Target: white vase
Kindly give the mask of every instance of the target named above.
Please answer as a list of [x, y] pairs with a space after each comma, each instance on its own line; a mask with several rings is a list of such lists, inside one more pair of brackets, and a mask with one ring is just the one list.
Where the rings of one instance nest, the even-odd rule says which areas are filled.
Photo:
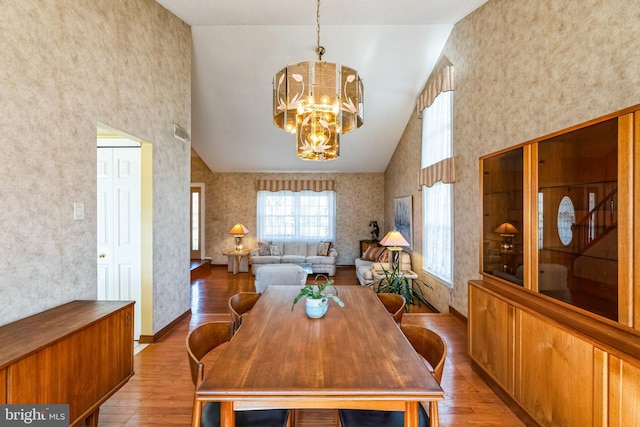
[[325, 315], [328, 308], [328, 302], [327, 298], [315, 299], [310, 298], [306, 297], [306, 313], [308, 317], [313, 318], [321, 318]]

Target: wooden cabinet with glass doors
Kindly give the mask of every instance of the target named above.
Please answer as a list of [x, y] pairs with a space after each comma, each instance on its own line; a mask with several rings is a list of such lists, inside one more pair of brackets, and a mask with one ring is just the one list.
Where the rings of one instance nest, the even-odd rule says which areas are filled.
[[640, 425], [640, 412], [631, 409], [640, 398], [640, 274], [634, 267], [640, 264], [640, 222], [634, 225], [634, 218], [640, 219], [640, 105], [485, 156], [480, 159], [481, 216], [480, 239], [480, 269], [483, 279], [469, 281], [468, 350], [472, 361], [531, 418], [533, 425], [594, 425], [603, 426]]
[[632, 200], [627, 188], [623, 187], [624, 194], [619, 190], [621, 184], [633, 182], [630, 154], [633, 150], [632, 136], [626, 126], [633, 122], [633, 113], [615, 116], [481, 158], [482, 200], [482, 272], [485, 276], [498, 278], [609, 319], [626, 323], [632, 318], [630, 308], [633, 283], [627, 280], [627, 273], [619, 280], [620, 268], [629, 268], [630, 259], [620, 266], [621, 251], [633, 246], [633, 234], [621, 235], [621, 229], [632, 230], [633, 205], [621, 205], [622, 200]]

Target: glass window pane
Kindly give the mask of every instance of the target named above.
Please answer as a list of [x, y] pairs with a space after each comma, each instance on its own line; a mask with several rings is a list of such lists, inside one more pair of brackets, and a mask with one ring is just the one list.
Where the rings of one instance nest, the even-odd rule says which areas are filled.
[[336, 195], [334, 191], [315, 192], [311, 191], [292, 192], [288, 191], [271, 192], [267, 191], [258, 191], [258, 239], [266, 241], [298, 240], [305, 241], [335, 241], [335, 205]]
[[[422, 268], [451, 287], [453, 283], [453, 185], [436, 182], [431, 188], [423, 186], [423, 259]], [[421, 164], [423, 168], [453, 156], [452, 119], [453, 91], [441, 92], [431, 105], [423, 111], [422, 146]]]
[[197, 251], [200, 249], [199, 244], [199, 225], [200, 221], [199, 214], [200, 210], [199, 193], [197, 192], [191, 192], [192, 201], [191, 212], [191, 251]]

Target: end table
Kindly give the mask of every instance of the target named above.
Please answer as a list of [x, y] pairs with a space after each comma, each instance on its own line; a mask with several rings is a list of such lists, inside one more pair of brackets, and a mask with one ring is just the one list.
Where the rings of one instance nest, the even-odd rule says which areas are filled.
[[243, 249], [239, 250], [231, 249], [222, 253], [228, 257], [228, 272], [232, 272], [235, 276], [239, 272], [248, 272], [248, 256], [251, 251], [250, 249]]
[[[401, 270], [400, 274], [410, 280], [411, 285], [413, 285], [413, 280], [419, 278], [419, 275], [415, 272], [411, 270]], [[373, 273], [374, 279], [376, 282], [384, 279], [385, 278], [384, 271], [380, 270], [374, 270]]]

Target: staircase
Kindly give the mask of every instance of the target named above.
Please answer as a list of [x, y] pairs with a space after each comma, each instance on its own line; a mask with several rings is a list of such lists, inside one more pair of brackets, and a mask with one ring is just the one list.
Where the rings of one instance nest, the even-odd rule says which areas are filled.
[[616, 298], [617, 269], [617, 187], [608, 194], [590, 211], [573, 226], [574, 238], [574, 245], [573, 249], [576, 256], [573, 262], [573, 275], [582, 279], [580, 288], [584, 291], [608, 299]]
[[617, 228], [617, 187], [608, 194], [590, 211], [581, 219], [573, 225], [572, 229], [575, 239], [576, 245], [575, 249], [577, 254], [583, 254], [589, 249], [595, 245], [611, 232]]

